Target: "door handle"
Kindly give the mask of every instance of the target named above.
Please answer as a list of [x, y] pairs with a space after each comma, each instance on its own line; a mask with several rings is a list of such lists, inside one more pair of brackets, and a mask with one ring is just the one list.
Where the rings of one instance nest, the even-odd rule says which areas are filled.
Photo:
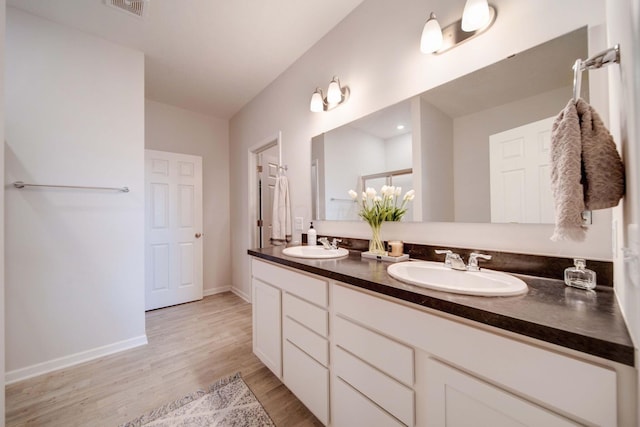
[[202, 233], [195, 233], [195, 238], [200, 238], [202, 235]]

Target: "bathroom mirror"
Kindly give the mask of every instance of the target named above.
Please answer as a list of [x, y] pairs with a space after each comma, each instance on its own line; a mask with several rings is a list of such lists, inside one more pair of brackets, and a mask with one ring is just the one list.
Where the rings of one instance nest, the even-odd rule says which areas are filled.
[[[416, 198], [403, 221], [422, 221], [484, 223], [553, 223], [553, 210], [547, 165], [550, 130], [553, 119], [572, 96], [572, 66], [576, 59], [588, 57], [588, 29], [584, 27], [515, 55], [313, 138], [311, 149], [312, 212], [315, 220], [358, 220], [358, 205], [347, 196], [350, 188], [360, 193], [366, 186], [378, 189], [384, 184], [401, 186], [404, 191], [415, 188]], [[588, 73], [583, 73], [582, 98], [588, 99]]]

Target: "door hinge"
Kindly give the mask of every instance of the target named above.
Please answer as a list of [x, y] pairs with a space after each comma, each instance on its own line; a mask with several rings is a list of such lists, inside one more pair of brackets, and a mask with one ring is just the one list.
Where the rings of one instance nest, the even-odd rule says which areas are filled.
[[258, 165], [257, 167], [257, 171], [258, 173], [262, 173], [263, 169], [263, 166], [262, 165]]
[[257, 226], [259, 227], [263, 227], [263, 220], [257, 220]]

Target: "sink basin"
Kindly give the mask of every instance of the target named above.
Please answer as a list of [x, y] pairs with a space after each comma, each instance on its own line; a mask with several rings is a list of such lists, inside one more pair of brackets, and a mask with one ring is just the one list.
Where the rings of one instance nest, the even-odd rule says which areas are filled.
[[486, 269], [476, 272], [452, 270], [441, 263], [425, 261], [409, 261], [390, 265], [387, 270], [388, 274], [401, 281], [414, 285], [431, 289], [461, 294], [485, 296], [510, 296], [523, 294], [527, 292], [528, 288], [525, 282], [514, 276], [504, 273]]
[[343, 257], [348, 255], [349, 251], [343, 248], [333, 249], [326, 249], [322, 246], [293, 246], [283, 249], [282, 253], [288, 256], [300, 258], [315, 259], [327, 259]]

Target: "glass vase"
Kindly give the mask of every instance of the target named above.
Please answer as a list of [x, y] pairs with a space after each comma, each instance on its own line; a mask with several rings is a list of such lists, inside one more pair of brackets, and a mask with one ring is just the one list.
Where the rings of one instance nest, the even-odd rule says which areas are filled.
[[387, 255], [383, 241], [381, 239], [381, 224], [370, 224], [372, 231], [372, 237], [369, 243], [369, 252], [378, 255]]

